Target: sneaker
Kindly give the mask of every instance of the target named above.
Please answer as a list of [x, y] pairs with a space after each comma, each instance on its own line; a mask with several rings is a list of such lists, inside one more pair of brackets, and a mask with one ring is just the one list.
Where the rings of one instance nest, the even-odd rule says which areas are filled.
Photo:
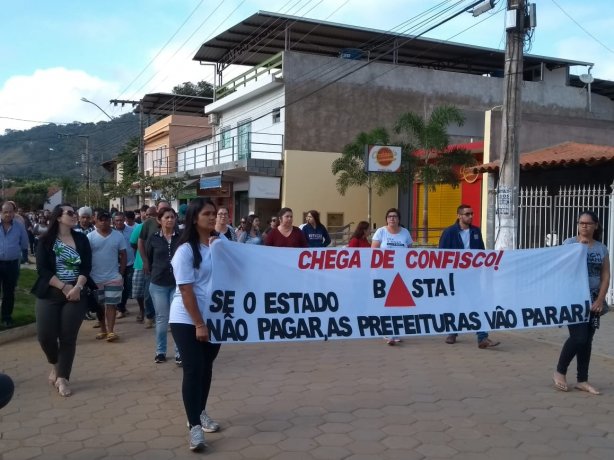
[[384, 337], [384, 340], [386, 344], [390, 346], [394, 346], [395, 344], [394, 338], [388, 337]]
[[178, 356], [175, 356], [175, 363], [178, 367], [182, 367], [182, 359], [180, 355], [176, 355]]
[[164, 354], [157, 354], [154, 359], [154, 362], [157, 363], [162, 363], [166, 362], [166, 358]]
[[203, 432], [207, 433], [211, 433], [219, 431], [220, 427], [219, 423], [218, 423], [209, 417], [205, 411], [202, 411], [200, 418], [202, 428]]
[[147, 318], [145, 321], [145, 328], [148, 329], [153, 328], [154, 326], [154, 320], [152, 319]]
[[116, 314], [116, 318], [119, 319], [125, 318], [126, 314], [124, 312], [118, 311]]
[[197, 425], [190, 428], [189, 445], [190, 450], [198, 452], [204, 449], [205, 445], [205, 437], [201, 425]]
[[95, 315], [88, 311], [85, 315], [85, 320], [90, 321], [94, 320], [96, 319]]

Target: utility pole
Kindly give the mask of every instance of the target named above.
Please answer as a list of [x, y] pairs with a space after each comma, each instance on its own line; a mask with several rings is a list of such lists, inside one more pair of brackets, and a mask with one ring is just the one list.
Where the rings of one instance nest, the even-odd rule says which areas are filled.
[[[141, 177], [144, 173], [144, 127], [143, 108], [142, 101], [113, 99], [108, 102], [116, 106], [121, 104], [122, 108], [125, 104], [131, 104], [133, 108], [138, 105], [139, 107], [139, 132], [138, 165], [138, 172]], [[141, 205], [144, 203], [144, 190], [140, 187], [138, 198], [138, 204]]]
[[525, 0], [507, 0], [506, 27], [506, 42], [504, 76], [503, 86], [504, 90], [501, 132], [500, 157], [501, 164], [497, 192], [495, 244], [495, 249], [517, 249], [519, 185], [519, 144], [518, 140], [521, 112], [521, 85], [523, 78], [523, 51], [525, 31]]

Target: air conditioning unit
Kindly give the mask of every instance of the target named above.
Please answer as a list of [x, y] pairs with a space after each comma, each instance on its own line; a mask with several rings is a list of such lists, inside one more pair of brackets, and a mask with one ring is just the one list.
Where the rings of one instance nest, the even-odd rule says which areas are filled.
[[219, 124], [219, 117], [217, 113], [212, 113], [208, 115], [208, 121], [210, 125], [214, 126], [218, 126]]

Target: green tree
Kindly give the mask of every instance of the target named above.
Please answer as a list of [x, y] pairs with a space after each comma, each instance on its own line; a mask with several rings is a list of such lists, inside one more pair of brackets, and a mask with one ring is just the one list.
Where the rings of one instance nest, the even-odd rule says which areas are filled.
[[428, 192], [434, 190], [437, 184], [449, 184], [453, 186], [458, 186], [459, 180], [457, 171], [459, 167], [472, 164], [474, 159], [471, 153], [462, 149], [450, 149], [447, 128], [452, 123], [462, 126], [465, 120], [461, 110], [448, 104], [434, 109], [429, 118], [425, 119], [417, 114], [410, 112], [401, 115], [395, 126], [395, 132], [406, 136], [406, 140], [416, 146], [420, 151], [415, 154], [418, 160], [416, 164], [416, 176], [423, 182], [423, 196], [422, 237], [423, 243], [428, 243]]
[[24, 186], [15, 193], [14, 201], [21, 207], [27, 210], [37, 210], [42, 209], [47, 200], [48, 188], [48, 184], [44, 181], [39, 183], [32, 183]]
[[72, 177], [68, 176], [65, 176], [60, 178], [57, 182], [57, 186], [62, 190], [63, 202], [72, 204], [76, 205], [75, 201], [77, 198], [77, 190], [78, 186]]
[[121, 151], [117, 156], [117, 163], [122, 165], [122, 178], [128, 178], [128, 180], [133, 180], [138, 173], [138, 159], [139, 137], [133, 137], [126, 143]]
[[411, 181], [414, 159], [409, 153], [411, 149], [408, 145], [404, 145], [400, 171], [396, 173], [368, 173], [366, 166], [366, 145], [390, 145], [390, 136], [385, 128], [380, 127], [368, 132], [360, 132], [354, 140], [345, 146], [340, 157], [333, 161], [331, 168], [333, 175], [337, 176], [336, 187], [340, 194], [345, 195], [349, 187], [366, 187], [368, 192], [368, 219], [371, 224], [371, 199], [372, 191], [375, 190], [378, 195], [382, 195], [385, 191], [395, 186], [406, 188]]
[[173, 94], [182, 95], [204, 97], [213, 97], [213, 86], [209, 83], [203, 80], [196, 83], [189, 82], [185, 82], [181, 84], [174, 87], [172, 91]]

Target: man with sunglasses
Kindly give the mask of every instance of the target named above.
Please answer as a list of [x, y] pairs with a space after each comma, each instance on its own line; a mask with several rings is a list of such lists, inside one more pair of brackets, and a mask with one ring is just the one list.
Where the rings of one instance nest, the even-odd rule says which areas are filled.
[[[441, 235], [438, 247], [448, 249], [469, 249], [484, 250], [485, 247], [479, 227], [472, 225], [474, 212], [470, 205], [466, 204], [461, 204], [457, 209], [457, 220], [453, 225], [445, 229]], [[478, 347], [481, 349], [492, 348], [501, 343], [490, 340], [487, 332], [477, 332]], [[455, 344], [458, 334], [449, 334], [446, 339], [446, 344]]]

